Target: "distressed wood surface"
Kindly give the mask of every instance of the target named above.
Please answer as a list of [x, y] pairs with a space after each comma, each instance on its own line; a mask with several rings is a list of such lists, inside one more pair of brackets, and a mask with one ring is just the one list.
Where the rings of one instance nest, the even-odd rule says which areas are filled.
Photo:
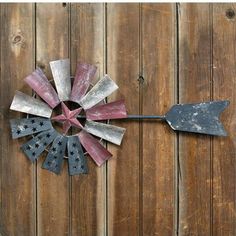
[[[41, 168], [43, 161], [45, 160], [46, 154], [44, 154], [39, 160], [37, 167], [37, 198], [38, 214], [37, 218], [38, 224], [38, 235], [46, 236], [57, 235], [69, 235], [70, 233], [70, 186], [67, 162], [64, 161], [63, 167], [60, 175], [56, 175], [53, 173]], [[36, 4], [36, 56], [37, 66], [41, 67], [45, 72], [49, 80], [52, 79], [52, 75], [49, 64], [49, 61], [66, 58], [69, 58], [69, 5], [64, 6], [60, 3], [56, 4]]]
[[35, 217], [36, 213], [35, 196], [35, 166], [31, 164], [18, 148], [27, 140], [22, 138], [13, 143], [9, 128], [9, 119], [23, 116], [16, 112], [9, 111], [9, 107], [11, 103], [11, 98], [14, 96], [15, 90], [20, 90], [26, 93], [30, 94], [31, 92], [23, 82], [23, 78], [30, 73], [34, 68], [34, 8], [33, 4], [0, 4], [1, 18], [0, 17], [1, 52], [1, 62], [0, 101], [1, 139], [0, 147], [1, 151], [0, 164], [1, 168], [0, 175], [1, 186], [0, 225], [0, 234], [4, 236], [15, 235], [26, 235], [30, 236], [36, 235], [36, 230]]
[[236, 174], [236, 164], [235, 153], [236, 141], [235, 137], [236, 121], [236, 95], [235, 91], [236, 87], [236, 70], [235, 66], [236, 52], [234, 45], [236, 38], [235, 26], [236, 27], [235, 15], [232, 15], [236, 8], [236, 4], [218, 4], [213, 6], [213, 82], [214, 89], [213, 91], [214, 99], [226, 99], [230, 100], [230, 107], [221, 115], [229, 135], [226, 139], [220, 138], [215, 138], [213, 145], [213, 227], [213, 235], [236, 235], [236, 186], [235, 182]]
[[[109, 150], [113, 153], [113, 157], [108, 161], [108, 171], [107, 175], [108, 181], [108, 219], [107, 224], [109, 235], [128, 235], [132, 232], [133, 235], [138, 235], [141, 225], [140, 219], [139, 194], [140, 183], [139, 174], [140, 160], [139, 146], [140, 142], [139, 133], [139, 123], [130, 121], [113, 121], [112, 124], [126, 128], [125, 138], [120, 147], [109, 144]], [[122, 97], [126, 98], [126, 105], [127, 109], [130, 114], [137, 114], [140, 112], [139, 95], [139, 84], [138, 80], [139, 72], [139, 16], [139, 4], [108, 4], [107, 9], [107, 21], [109, 22], [107, 30], [107, 71], [110, 76], [119, 86], [119, 91], [111, 96], [109, 100], [114, 100], [118, 97]], [[127, 94], [132, 94], [127, 100], [126, 96]]]
[[[141, 69], [144, 80], [141, 86], [142, 105], [142, 114], [165, 114], [168, 110], [175, 102], [175, 88], [176, 70], [175, 66], [176, 52], [176, 37], [175, 24], [176, 14], [175, 4], [143, 4], [141, 8], [141, 40], [142, 44], [141, 49]], [[175, 191], [174, 183], [175, 171], [175, 154], [176, 148], [175, 135], [168, 125], [159, 121], [142, 121], [142, 145], [139, 150], [142, 154], [142, 163], [141, 172], [142, 182], [142, 200], [142, 207], [143, 235], [171, 235], [174, 233]]]
[[[179, 184], [178, 229], [180, 235], [210, 235], [211, 221], [211, 174], [212, 170], [211, 155], [211, 142], [209, 136], [180, 133], [179, 138]], [[179, 19], [179, 103], [186, 103], [209, 101], [211, 98], [211, 50], [212, 46], [211, 37], [211, 10], [209, 4], [180, 4], [178, 11]]]
[[[29, 4], [0, 4], [1, 65], [0, 94], [1, 151], [0, 164], [0, 235], [5, 236], [49, 236], [53, 235], [84, 236], [141, 235], [180, 236], [197, 235], [232, 236], [236, 235], [236, 218], [235, 175], [236, 171], [235, 150], [235, 78], [236, 4], [172, 4], [126, 3], [122, 4], [104, 3], [74, 3], [38, 4]], [[172, 104], [179, 102], [184, 103], [224, 99], [230, 100], [230, 107], [222, 114], [221, 118], [230, 136], [224, 138], [182, 133], [176, 134], [165, 124], [158, 121], [111, 121], [111, 123], [127, 129], [121, 146], [106, 144], [113, 157], [103, 166], [98, 168], [88, 156], [89, 174], [69, 177], [67, 160], [59, 177], [40, 168], [46, 155], [42, 155], [37, 164], [31, 164], [20, 150], [20, 145], [28, 139], [11, 140], [8, 119], [25, 116], [8, 110], [16, 88], [28, 94], [32, 92], [22, 80], [38, 66], [44, 70], [50, 80], [52, 77], [48, 61], [70, 57], [71, 63], [71, 74], [75, 74], [76, 64], [80, 61], [95, 64], [98, 68], [94, 82], [107, 73], [115, 80], [120, 89], [109, 97], [108, 102], [125, 97], [128, 114], [164, 114]]]
[[[89, 173], [88, 175], [74, 176], [72, 177], [71, 202], [71, 213], [72, 235], [78, 235], [82, 236], [89, 235], [105, 235], [106, 229], [106, 165], [98, 168], [93, 160], [88, 156], [86, 156], [88, 163]], [[97, 65], [97, 72], [94, 78], [93, 83], [104, 75], [105, 71], [105, 43], [104, 39], [105, 35], [105, 4], [71, 4], [71, 52], [72, 74], [75, 74], [77, 61], [79, 61]]]

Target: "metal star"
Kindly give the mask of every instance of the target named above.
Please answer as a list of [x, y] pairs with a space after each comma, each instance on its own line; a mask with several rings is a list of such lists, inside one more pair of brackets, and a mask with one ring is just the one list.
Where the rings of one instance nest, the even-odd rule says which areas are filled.
[[62, 109], [62, 114], [54, 117], [52, 117], [52, 120], [63, 123], [63, 133], [66, 134], [70, 128], [72, 126], [80, 128], [84, 128], [83, 127], [80, 122], [76, 118], [81, 111], [82, 109], [83, 108], [79, 108], [71, 111], [62, 101], [61, 105]]

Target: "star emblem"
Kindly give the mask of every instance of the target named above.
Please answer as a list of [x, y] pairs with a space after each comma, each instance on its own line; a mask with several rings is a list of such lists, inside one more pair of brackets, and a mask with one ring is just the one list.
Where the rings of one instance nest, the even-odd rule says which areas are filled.
[[80, 128], [84, 128], [83, 127], [80, 122], [79, 122], [77, 118], [78, 114], [82, 111], [82, 108], [79, 108], [71, 111], [62, 101], [61, 105], [62, 109], [62, 114], [57, 116], [52, 117], [52, 120], [62, 123], [63, 123], [63, 133], [66, 134], [70, 128], [72, 126]]

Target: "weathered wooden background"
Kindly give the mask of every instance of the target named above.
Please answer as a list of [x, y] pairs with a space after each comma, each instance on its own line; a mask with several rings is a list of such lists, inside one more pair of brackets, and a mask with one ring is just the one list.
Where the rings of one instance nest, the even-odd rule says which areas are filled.
[[[0, 4], [1, 66], [0, 94], [1, 144], [1, 165], [0, 185], [1, 189], [0, 236], [50, 236], [54, 235], [87, 236], [104, 235], [130, 236], [143, 235], [147, 236], [196, 235], [201, 236], [236, 235], [236, 94], [236, 4], [101, 4], [37, 4]], [[113, 100], [124, 96], [130, 114], [163, 114], [174, 103], [207, 101], [213, 99], [230, 99], [231, 106], [223, 113], [222, 119], [230, 136], [226, 138], [212, 138], [204, 135], [184, 134], [176, 134], [165, 124], [158, 122], [113, 122], [128, 129], [121, 147], [107, 146], [114, 156], [102, 169], [98, 167], [89, 159], [90, 174], [73, 177], [68, 176], [66, 162], [60, 177], [40, 168], [45, 157], [41, 157], [37, 164], [31, 164], [18, 148], [25, 140], [12, 140], [9, 131], [9, 118], [20, 117], [19, 113], [8, 110], [16, 88], [29, 94], [30, 90], [23, 82], [23, 78], [34, 70], [36, 66], [42, 67], [51, 79], [48, 61], [67, 57], [71, 59], [71, 73], [74, 74], [77, 60], [98, 64], [100, 76], [107, 72], [120, 87], [120, 91], [108, 99]]]

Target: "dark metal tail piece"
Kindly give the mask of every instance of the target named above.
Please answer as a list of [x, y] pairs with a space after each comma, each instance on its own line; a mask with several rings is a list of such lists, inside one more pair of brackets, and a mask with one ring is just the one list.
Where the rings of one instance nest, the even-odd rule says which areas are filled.
[[206, 102], [194, 104], [179, 104], [175, 105], [166, 113], [165, 118], [167, 122], [171, 127], [172, 129], [182, 131], [198, 133], [213, 135], [220, 136], [228, 136], [222, 124], [219, 119], [220, 113], [229, 105], [229, 101], [225, 100], [223, 101], [216, 101]]

